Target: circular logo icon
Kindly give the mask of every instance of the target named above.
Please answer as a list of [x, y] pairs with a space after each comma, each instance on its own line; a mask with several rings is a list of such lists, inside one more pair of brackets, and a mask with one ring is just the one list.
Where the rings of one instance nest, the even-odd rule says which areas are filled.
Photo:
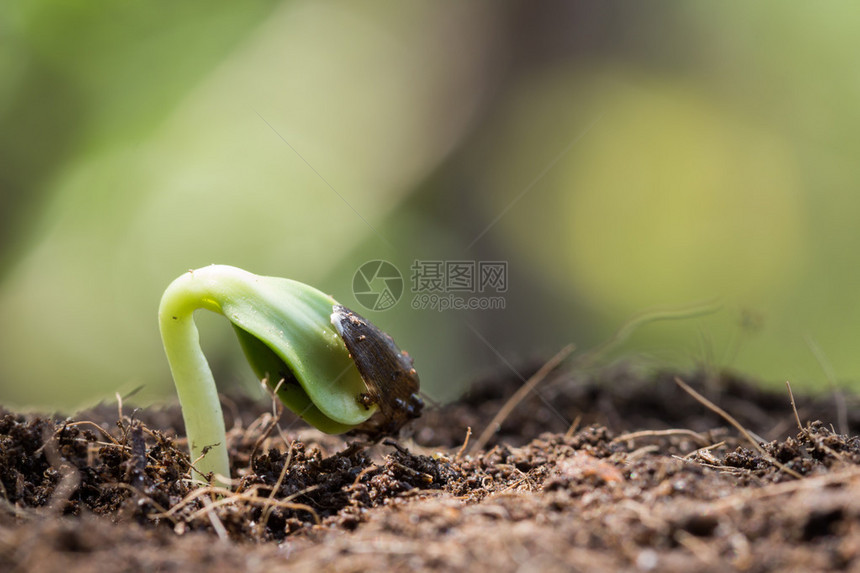
[[379, 311], [386, 310], [394, 306], [402, 296], [404, 287], [403, 277], [397, 268], [392, 263], [382, 260], [374, 260], [362, 264], [357, 270], [354, 276], [352, 285], [355, 298], [361, 305], [370, 310]]

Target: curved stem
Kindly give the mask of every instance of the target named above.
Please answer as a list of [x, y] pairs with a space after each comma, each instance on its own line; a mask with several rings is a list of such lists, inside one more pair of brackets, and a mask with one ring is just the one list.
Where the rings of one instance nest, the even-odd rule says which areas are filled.
[[[159, 325], [166, 353], [175, 384], [186, 428], [192, 462], [204, 476], [210, 472], [230, 479], [230, 470], [224, 421], [216, 385], [209, 365], [199, 344], [199, 334], [193, 318], [193, 312], [200, 307], [221, 313], [219, 305], [213, 299], [205, 277], [195, 277], [195, 271], [184, 274], [171, 283], [163, 295], [159, 309]], [[216, 485], [229, 485], [222, 482], [216, 478]]]

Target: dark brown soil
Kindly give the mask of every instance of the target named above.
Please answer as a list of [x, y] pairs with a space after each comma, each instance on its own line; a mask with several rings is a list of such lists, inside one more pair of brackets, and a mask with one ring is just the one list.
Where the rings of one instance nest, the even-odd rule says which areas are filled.
[[[225, 398], [234, 477], [240, 478], [232, 495], [191, 484], [180, 415], [176, 408], [139, 410], [114, 403], [65, 419], [0, 412], [0, 571], [274, 571], [283, 569], [352, 571], [425, 569], [483, 571], [789, 571], [860, 570], [860, 437], [860, 412], [857, 397], [798, 398], [798, 415], [806, 426], [799, 430], [787, 392], [768, 392], [735, 376], [690, 376], [684, 380], [733, 416], [760, 442], [754, 445], [724, 419], [704, 407], [674, 382], [674, 374], [639, 375], [633, 369], [619, 368], [599, 372], [555, 375], [517, 405], [486, 444], [478, 437], [522, 382], [497, 378], [477, 385], [464, 400], [443, 408], [428, 407], [424, 416], [410, 424], [411, 436], [370, 445], [322, 435], [268, 404]], [[475, 432], [464, 447], [468, 426]]]

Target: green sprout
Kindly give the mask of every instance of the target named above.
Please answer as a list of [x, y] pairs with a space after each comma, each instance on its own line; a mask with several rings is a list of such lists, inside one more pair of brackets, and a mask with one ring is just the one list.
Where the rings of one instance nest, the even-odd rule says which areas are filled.
[[326, 433], [340, 433], [356, 430], [370, 434], [395, 432], [409, 419], [419, 416], [422, 404], [417, 395], [418, 379], [408, 354], [400, 351], [389, 337], [363, 318], [341, 306], [330, 296], [302, 283], [282, 278], [259, 276], [231, 266], [213, 265], [185, 273], [170, 284], [163, 295], [159, 310], [160, 331], [184, 418], [192, 462], [204, 477], [211, 473], [219, 484], [226, 485], [230, 475], [224, 420], [213, 375], [199, 344], [199, 334], [192, 315], [196, 309], [206, 309], [223, 315], [231, 321], [246, 357], [256, 375], [270, 386], [285, 405], [307, 422]]

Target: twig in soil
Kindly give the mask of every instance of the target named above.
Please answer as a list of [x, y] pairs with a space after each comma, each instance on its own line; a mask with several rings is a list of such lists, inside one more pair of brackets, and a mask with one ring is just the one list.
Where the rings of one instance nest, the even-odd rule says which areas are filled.
[[468, 425], [466, 435], [464, 441], [462, 445], [454, 457], [454, 460], [459, 460], [465, 451], [468, 445], [472, 432], [472, 427]]
[[[69, 427], [74, 427], [82, 425], [89, 425], [94, 427], [100, 431], [112, 444], [119, 447], [123, 447], [109, 432], [102, 427], [96, 423], [88, 420], [84, 420], [65, 424], [56, 431], [55, 435], [60, 433], [64, 428]], [[40, 452], [38, 449], [36, 453]], [[42, 447], [45, 447], [44, 443]]]
[[682, 458], [677, 458], [687, 461], [694, 456], [699, 455], [697, 456], [703, 457], [710, 456], [714, 461], [718, 461], [710, 454], [710, 451], [717, 448], [725, 445], [726, 441], [720, 441], [720, 442], [701, 448], [695, 450], [687, 454]]
[[708, 468], [733, 475], [751, 474], [751, 470], [723, 464], [722, 462], [710, 453], [711, 450], [725, 445], [725, 440], [707, 447], [698, 449], [684, 456], [672, 455], [671, 457], [686, 463], [693, 463], [699, 466]]
[[427, 473], [418, 471], [397, 461], [390, 461], [390, 467], [394, 468], [404, 473], [413, 478], [419, 479], [427, 484], [431, 484], [434, 480], [433, 476]]
[[202, 500], [209, 520], [218, 537], [223, 541], [229, 541], [229, 536], [223, 524], [218, 516], [215, 512], [209, 510], [214, 504], [210, 499], [204, 496]]
[[572, 437], [578, 429], [582, 418], [582, 414], [578, 414], [566, 432], [564, 436], [565, 439], [568, 439]]
[[789, 381], [786, 381], [786, 385], [789, 395], [792, 408], [799, 430], [803, 433], [809, 438], [809, 434], [804, 428], [800, 419], [796, 405], [795, 399]]
[[697, 432], [687, 429], [668, 429], [666, 430], [649, 430], [639, 431], [621, 435], [612, 440], [610, 443], [616, 443], [630, 440], [634, 441], [640, 438], [647, 437], [657, 437], [683, 435], [690, 437], [704, 446], [709, 446], [712, 442]]
[[[316, 524], [319, 525], [321, 521], [316, 511], [309, 505], [278, 500], [270, 500], [245, 493], [240, 493], [229, 495], [231, 491], [224, 488], [215, 488], [223, 497], [213, 502], [207, 503], [208, 498], [204, 498], [205, 507], [193, 513], [188, 517], [188, 521], [192, 521], [220, 506], [231, 504], [238, 500], [257, 505], [261, 504], [265, 505], [267, 504], [286, 509], [306, 511], [312, 515]], [[313, 486], [286, 498], [290, 499], [318, 488], [318, 486]]]
[[353, 491], [358, 485], [363, 477], [372, 471], [381, 469], [380, 467], [374, 464], [371, 464], [360, 471], [356, 477], [353, 483], [346, 489], [349, 491]]
[[[287, 381], [282, 377], [271, 391], [270, 396], [272, 400], [272, 413], [275, 418], [280, 417], [279, 414], [283, 409], [283, 403], [277, 399], [278, 392], [285, 383]], [[264, 378], [261, 383], [266, 385], [268, 389], [268, 381]]]
[[123, 402], [122, 397], [119, 392], [115, 392], [115, 396], [117, 401], [117, 412], [118, 416], [117, 420], [122, 428], [123, 412]]
[[170, 518], [183, 508], [191, 504], [196, 499], [211, 494], [223, 496], [205, 507], [194, 512], [184, 520], [190, 522], [207, 512], [211, 511], [220, 506], [231, 504], [238, 500], [257, 505], [269, 505], [288, 509], [305, 511], [311, 514], [317, 524], [321, 523], [319, 516], [310, 505], [289, 502], [297, 497], [318, 489], [320, 485], [314, 485], [292, 494], [283, 500], [265, 498], [255, 495], [260, 486], [258, 485], [246, 492], [240, 493], [233, 492], [229, 489], [213, 486], [206, 486], [195, 489], [188, 493], [182, 500], [165, 512], [147, 515], [151, 519], [156, 519], [164, 517]]
[[797, 409], [793, 393], [789, 381], [786, 381], [786, 384], [796, 421], [800, 430], [813, 445], [813, 447], [820, 448], [832, 456], [840, 460], [844, 459], [841, 453], [834, 450], [825, 444], [815, 440], [808, 430], [802, 424]]
[[700, 394], [684, 382], [678, 377], [673, 378], [677, 384], [699, 402], [706, 407], [719, 415], [737, 429], [753, 446], [763, 458], [789, 475], [798, 479], [803, 479], [803, 476], [794, 470], [785, 466], [766, 452], [761, 446], [738, 421], [724, 410]]
[[848, 470], [805, 479], [800, 481], [786, 482], [767, 485], [755, 490], [748, 490], [722, 498], [714, 502], [712, 510], [716, 511], [725, 508], [732, 508], [736, 509], [751, 501], [793, 493], [805, 489], [817, 490], [826, 486], [842, 482], [844, 486], [860, 477], [860, 468], [855, 467]]
[[517, 390], [502, 407], [487, 426], [479, 437], [473, 444], [469, 451], [478, 451], [484, 448], [491, 438], [500, 428], [504, 421], [521, 401], [563, 361], [575, 349], [575, 345], [569, 344], [560, 351], [548, 361]]
[[209, 451], [210, 446], [207, 446], [198, 458], [192, 461], [189, 458], [189, 478], [192, 474], [192, 471], [197, 473], [203, 480], [194, 480], [204, 484], [208, 484], [209, 482], [208, 475], [200, 471], [196, 466], [203, 458], [205, 458]]
[[[249, 468], [251, 467], [255, 459], [256, 452], [262, 444], [269, 436], [279, 422], [284, 409], [282, 404], [279, 409], [276, 404], [280, 404], [280, 400], [276, 400], [277, 392], [285, 381], [282, 377], [271, 394], [272, 400], [272, 421], [268, 427], [261, 434], [256, 441], [249, 457]], [[267, 384], [267, 381], [264, 377], [263, 384]], [[292, 453], [292, 444], [290, 447]]]
[[121, 447], [126, 448], [128, 440], [128, 433], [135, 426], [135, 422], [134, 418], [138, 411], [138, 409], [133, 409], [131, 416], [128, 417], [128, 424], [124, 423], [126, 417], [123, 413], [123, 398], [119, 392], [115, 392], [115, 397], [117, 401], [117, 418], [116, 425], [121, 431]]
[[170, 508], [170, 509], [158, 514], [151, 514], [148, 516], [152, 519], [162, 518], [163, 517], [170, 518], [180, 510], [193, 502], [197, 498], [212, 493], [215, 488], [208, 486], [204, 486], [191, 491], [181, 500]]
[[282, 485], [292, 460], [294, 443], [290, 441], [288, 455], [283, 465], [283, 467], [277, 480], [268, 497], [267, 502], [263, 507], [261, 520], [260, 523], [261, 531], [265, 529], [268, 520], [272, 510], [272, 506], [268, 502], [272, 501]]
[[521, 477], [515, 481], [508, 484], [503, 488], [495, 492], [498, 494], [504, 494], [512, 490], [524, 482], [528, 485], [528, 491], [535, 491], [535, 484], [533, 479], [529, 474], [524, 472], [515, 466], [508, 464], [498, 464], [497, 467], [512, 470]]

